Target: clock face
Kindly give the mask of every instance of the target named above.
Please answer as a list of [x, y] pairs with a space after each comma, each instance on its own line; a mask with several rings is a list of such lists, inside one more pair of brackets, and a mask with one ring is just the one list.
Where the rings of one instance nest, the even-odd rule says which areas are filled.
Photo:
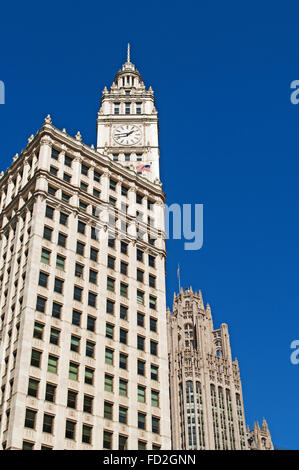
[[119, 144], [124, 145], [133, 145], [139, 142], [141, 138], [141, 132], [140, 128], [134, 125], [128, 125], [130, 124], [126, 125], [123, 125], [116, 128], [115, 128], [113, 136], [114, 140]]

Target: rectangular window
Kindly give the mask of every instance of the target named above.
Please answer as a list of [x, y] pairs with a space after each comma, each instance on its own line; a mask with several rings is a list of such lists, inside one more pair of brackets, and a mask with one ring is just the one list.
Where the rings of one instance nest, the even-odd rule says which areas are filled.
[[76, 263], [75, 266], [75, 276], [82, 279], [83, 278], [84, 266], [78, 263]]
[[121, 103], [117, 102], [115, 103], [114, 104], [114, 114], [119, 115], [120, 113], [120, 104]]
[[146, 442], [138, 440], [138, 450], [146, 450]]
[[65, 202], [69, 202], [70, 198], [70, 196], [63, 192], [62, 193], [61, 199]]
[[69, 364], [69, 379], [76, 381], [78, 380], [79, 366], [78, 364], [71, 362]]
[[128, 382], [126, 380], [120, 379], [119, 380], [119, 395], [123, 396], [127, 396], [127, 394]]
[[56, 385], [55, 385], [48, 383], [46, 384], [45, 399], [45, 400], [49, 402], [54, 403], [55, 401]]
[[127, 197], [128, 192], [128, 188], [124, 186], [121, 186], [121, 195]]
[[128, 251], [128, 244], [122, 241], [121, 242], [121, 253], [127, 255]]
[[89, 167], [83, 164], [81, 166], [81, 174], [82, 174], [86, 176], [88, 176], [88, 173]]
[[87, 192], [88, 186], [87, 184], [81, 181], [80, 183], [80, 187], [82, 190]]
[[88, 314], [87, 321], [87, 330], [93, 332], [95, 332], [96, 320], [95, 318], [89, 315]]
[[119, 339], [120, 343], [125, 344], [127, 344], [127, 333], [129, 333], [125, 330], [121, 328], [120, 329]]
[[154, 390], [151, 390], [151, 405], [155, 407], [159, 407], [159, 392]]
[[68, 215], [62, 212], [60, 212], [60, 219], [59, 223], [65, 226], [67, 225], [68, 219]]
[[141, 360], [138, 359], [137, 362], [137, 371], [138, 375], [145, 376], [145, 362]]
[[52, 166], [50, 166], [50, 173], [56, 176], [57, 176], [58, 170], [58, 169]]
[[127, 408], [120, 406], [119, 409], [119, 422], [123, 424], [127, 424], [127, 410], [128, 412]]
[[72, 421], [68, 420], [67, 419], [66, 424], [65, 438], [73, 440], [75, 439], [75, 437], [76, 423]]
[[66, 244], [67, 236], [59, 232], [58, 237], [58, 245], [65, 248], [66, 246]]
[[138, 428], [144, 430], [146, 429], [146, 415], [144, 413], [138, 412]]
[[92, 397], [88, 395], [84, 395], [83, 408], [83, 410], [84, 412], [92, 414], [93, 408], [93, 397]]
[[63, 180], [69, 183], [71, 182], [71, 175], [67, 173], [63, 173]]
[[84, 252], [85, 246], [83, 243], [79, 242], [77, 242], [76, 253], [79, 255], [84, 256]]
[[128, 285], [121, 282], [120, 285], [120, 295], [124, 297], [127, 297], [128, 295]]
[[90, 259], [93, 261], [97, 262], [98, 256], [98, 250], [94, 248], [91, 248], [90, 251]]
[[144, 302], [144, 292], [143, 292], [139, 290], [137, 290], [137, 302], [138, 304], [142, 304], [143, 306]]
[[95, 170], [94, 173], [94, 181], [99, 183], [100, 181], [100, 175], [101, 177], [100, 173], [96, 172]]
[[106, 374], [105, 373], [104, 387], [105, 391], [112, 392], [113, 392], [113, 376]]
[[94, 358], [95, 350], [95, 343], [94, 343], [90, 341], [86, 341], [86, 356], [89, 357]]
[[157, 332], [157, 320], [155, 318], [151, 317], [150, 318], [150, 331]]
[[48, 414], [44, 414], [43, 425], [43, 427], [42, 431], [46, 433], [52, 434], [53, 430], [54, 417], [53, 416]]
[[46, 217], [50, 219], [53, 219], [54, 215], [54, 209], [51, 207], [47, 205], [46, 207], [45, 216]]
[[89, 292], [88, 295], [88, 305], [91, 307], [96, 308], [97, 299], [97, 295], [92, 292]]
[[59, 152], [58, 150], [52, 148], [51, 154], [51, 158], [55, 159], [53, 160], [58, 160]]
[[29, 378], [28, 389], [27, 393], [28, 395], [36, 398], [38, 397], [38, 393], [39, 381], [31, 378]]
[[39, 369], [40, 365], [42, 353], [41, 352], [34, 349], [32, 349], [31, 362], [31, 366], [38, 367]]
[[71, 342], [70, 347], [71, 351], [73, 351], [77, 353], [79, 353], [80, 347], [80, 338], [72, 335], [71, 338]]
[[84, 223], [79, 221], [78, 223], [78, 227], [77, 229], [78, 233], [85, 234], [86, 223], [85, 225]]
[[76, 409], [77, 405], [77, 397], [78, 393], [76, 391], [68, 390], [67, 403], [67, 407], [74, 409]]
[[143, 262], [143, 251], [139, 249], [137, 249], [136, 254], [137, 261]]
[[26, 409], [25, 422], [24, 426], [31, 429], [35, 429], [35, 422], [37, 411], [32, 410], [30, 409]]
[[52, 355], [49, 355], [48, 358], [48, 366], [47, 370], [52, 373], [57, 374], [58, 366], [58, 358]]
[[98, 239], [97, 234], [97, 229], [95, 227], [91, 227], [91, 239], [96, 240]]
[[76, 326], [80, 327], [81, 321], [81, 312], [74, 310], [73, 309], [72, 316], [72, 324]]
[[156, 417], [153, 416], [152, 419], [152, 432], [158, 434], [159, 434], [160, 430], [160, 419]]
[[59, 344], [59, 339], [60, 331], [54, 328], [51, 328], [50, 333], [50, 343], [58, 346]]
[[109, 255], [108, 254], [107, 263], [108, 268], [113, 269], [114, 271], [115, 267], [115, 258]]
[[155, 257], [151, 255], [149, 255], [148, 258], [149, 262], [149, 266], [155, 268]]
[[120, 305], [120, 318], [124, 320], [127, 320], [128, 314], [127, 316], [128, 308], [126, 306]]
[[53, 302], [52, 309], [52, 317], [60, 319], [61, 317], [61, 312], [62, 306], [59, 304], [55, 302]]
[[156, 277], [152, 275], [149, 275], [149, 286], [153, 288], [156, 288]]
[[138, 385], [137, 392], [137, 397], [139, 402], [144, 403], [146, 402], [146, 397], [145, 392], [146, 394], [146, 388], [144, 386]]
[[144, 314], [143, 314], [139, 312], [137, 312], [137, 325], [141, 327], [144, 327]]
[[46, 312], [45, 311], [46, 303], [46, 299], [42, 297], [38, 296], [37, 299], [36, 306], [36, 310], [42, 313]]
[[110, 179], [110, 185], [109, 183], [110, 190], [111, 190], [115, 191], [116, 189], [116, 183], [117, 185], [116, 181], [115, 181], [112, 179]]
[[112, 301], [108, 299], [107, 298], [106, 305], [106, 313], [114, 315], [114, 307], [115, 303]]
[[138, 335], [137, 338], [137, 346], [138, 350], [140, 350], [144, 351], [145, 342], [145, 338], [141, 336]]
[[109, 247], [114, 249], [115, 247], [115, 238], [110, 234], [109, 233], [108, 243], [108, 247]]
[[82, 295], [83, 289], [76, 286], [74, 286], [74, 297], [73, 297], [75, 301], [81, 302], [82, 298]]
[[151, 379], [157, 381], [158, 381], [158, 366], [156, 366], [152, 364], [151, 367]]
[[142, 196], [141, 195], [137, 193], [136, 196], [136, 203], [138, 204], [142, 204]]
[[110, 339], [113, 339], [114, 335], [114, 325], [107, 323], [106, 324], [106, 337]]
[[130, 114], [131, 110], [131, 104], [130, 102], [126, 102], [125, 105], [125, 113], [126, 115]]
[[42, 340], [43, 338], [43, 333], [44, 325], [38, 322], [35, 322], [34, 324], [33, 337]]
[[107, 280], [107, 290], [113, 292], [115, 291], [115, 280], [112, 278], [108, 277]]
[[56, 194], [56, 189], [50, 186], [48, 186], [48, 193], [51, 195], [55, 196]]
[[151, 354], [157, 356], [158, 350], [158, 343], [152, 340], [150, 342], [150, 350]]
[[100, 198], [100, 191], [99, 191], [94, 188], [93, 191], [93, 195], [98, 198]]
[[111, 365], [113, 365], [113, 350], [109, 349], [111, 348], [106, 348], [105, 351], [105, 363]]
[[112, 448], [112, 439], [113, 433], [112, 433], [108, 431], [104, 431], [103, 434], [103, 448], [106, 449], [111, 450]]
[[82, 430], [82, 442], [84, 443], [91, 444], [92, 434], [92, 427], [88, 425], [84, 424], [83, 423]]
[[65, 268], [65, 258], [59, 255], [57, 255], [56, 260], [56, 267], [57, 269], [64, 270]]
[[48, 250], [44, 248], [42, 248], [41, 257], [41, 262], [46, 264], [50, 264], [50, 256], [51, 252]]
[[91, 385], [93, 385], [94, 381], [94, 370], [87, 367], [85, 369], [85, 383]]
[[56, 278], [55, 277], [54, 288], [54, 292], [61, 294], [63, 294], [63, 287], [64, 281], [60, 279]]
[[149, 307], [152, 309], [156, 310], [156, 306], [157, 300], [154, 296], [149, 296]]
[[119, 358], [119, 368], [125, 370], [127, 370], [127, 360], [128, 356], [122, 353], [120, 353]]
[[89, 282], [95, 284], [97, 284], [97, 278], [98, 272], [94, 270], [90, 269], [89, 274]]
[[73, 166], [72, 165], [72, 163], [73, 159], [66, 155], [65, 154], [64, 163], [65, 165], [69, 167]]
[[119, 442], [118, 449], [121, 450], [127, 450], [127, 442], [128, 438], [127, 436], [119, 435]]
[[105, 401], [104, 404], [104, 418], [107, 419], [112, 420], [113, 418], [113, 404]]
[[130, 154], [129, 153], [125, 153], [125, 161], [130, 161]]
[[139, 269], [137, 269], [137, 281], [143, 283], [144, 272]]

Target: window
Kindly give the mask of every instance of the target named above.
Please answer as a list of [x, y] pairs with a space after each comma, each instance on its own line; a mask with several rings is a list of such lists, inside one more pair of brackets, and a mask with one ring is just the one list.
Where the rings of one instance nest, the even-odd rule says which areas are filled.
[[126, 306], [120, 305], [120, 318], [124, 320], [127, 320], [127, 316], [128, 308]]
[[128, 244], [122, 241], [121, 242], [121, 253], [127, 255], [128, 249]]
[[31, 378], [29, 378], [28, 389], [27, 393], [28, 395], [36, 398], [38, 397], [38, 393], [39, 381]]
[[115, 267], [115, 258], [109, 255], [108, 254], [107, 263], [108, 268], [113, 269], [114, 271]]
[[76, 326], [80, 327], [81, 319], [81, 312], [74, 310], [73, 309], [72, 316], [72, 324]]
[[81, 174], [84, 174], [82, 175], [88, 176], [88, 170], [89, 170], [88, 166], [87, 166], [83, 164], [81, 166]]
[[112, 278], [108, 277], [107, 280], [107, 290], [110, 291], [114, 292], [115, 288], [115, 280]]
[[136, 105], [136, 114], [141, 114], [141, 108], [142, 104], [141, 102], [137, 102]]
[[124, 186], [121, 186], [121, 195], [127, 197], [128, 192], [128, 188]]
[[55, 196], [56, 194], [56, 189], [52, 187], [48, 186], [48, 193], [51, 195]]
[[125, 161], [130, 161], [130, 154], [129, 153], [125, 153]]
[[[114, 207], [116, 206], [116, 199], [111, 197], [109, 197], [109, 204]], [[112, 214], [110, 225], [114, 226], [114, 221], [113, 216]], [[110, 220], [110, 215], [109, 218]]]
[[55, 302], [53, 302], [52, 309], [52, 317], [60, 319], [61, 315], [61, 311], [62, 307], [61, 305]]
[[56, 260], [56, 267], [57, 269], [64, 270], [65, 266], [65, 258], [59, 255], [57, 255]]
[[137, 290], [137, 303], [140, 304], [144, 304], [144, 292], [143, 292], [139, 290]]
[[72, 335], [71, 338], [71, 342], [70, 347], [71, 351], [73, 351], [79, 353], [80, 345], [80, 338]]
[[120, 327], [120, 332], [119, 339], [120, 343], [125, 344], [127, 344], [127, 331], [121, 328]]
[[114, 304], [115, 306], [114, 302], [108, 299], [107, 298], [106, 305], [106, 313], [112, 314], [113, 316], [114, 312]]
[[55, 159], [53, 160], [58, 160], [59, 152], [58, 150], [52, 148], [51, 154], [51, 158]]
[[113, 433], [112, 433], [108, 431], [104, 431], [103, 434], [103, 448], [106, 449], [112, 449], [112, 439]]
[[120, 114], [120, 104], [121, 103], [118, 102], [114, 103], [114, 114], [118, 114], [116, 115]]
[[63, 192], [62, 191], [62, 195], [61, 197], [63, 201], [68, 202], [69, 202], [70, 198], [70, 196]]
[[145, 338], [141, 336], [138, 335], [137, 338], [137, 348], [140, 350], [144, 351], [145, 342]]
[[[30, 442], [24, 441], [23, 440], [22, 449], [23, 450], [33, 450], [34, 448], [34, 444]], [[3, 451], [4, 449], [4, 442], [3, 444]]]
[[92, 307], [96, 308], [97, 296], [97, 295], [91, 292], [89, 292], [88, 295], [88, 305]]
[[136, 194], [136, 203], [138, 204], [142, 204], [142, 196], [140, 194]]
[[112, 420], [113, 418], [113, 404], [105, 401], [104, 404], [104, 418], [107, 419]]
[[109, 247], [114, 249], [115, 247], [115, 238], [112, 238], [114, 237], [110, 234], [109, 233], [108, 242], [108, 247]]
[[116, 189], [116, 184], [117, 184], [115, 180], [111, 179], [110, 178], [110, 182], [109, 186], [111, 190], [115, 191]]
[[76, 391], [68, 390], [67, 403], [67, 407], [74, 409], [76, 409], [77, 405], [77, 397], [78, 393]]
[[50, 173], [56, 176], [58, 172], [58, 169], [52, 166], [50, 166]]
[[53, 219], [54, 215], [54, 209], [51, 207], [47, 205], [46, 207], [45, 216], [50, 219]]
[[144, 327], [144, 314], [143, 314], [139, 312], [137, 312], [137, 325], [141, 327]]
[[151, 367], [151, 379], [157, 381], [158, 381], [158, 366], [156, 366], [152, 364]]
[[84, 251], [85, 245], [83, 243], [79, 242], [77, 242], [76, 253], [82, 256], [84, 256]]
[[154, 268], [155, 266], [155, 257], [151, 255], [148, 256], [149, 262], [149, 266]]
[[97, 284], [97, 275], [98, 275], [97, 271], [90, 269], [89, 274], [89, 282], [95, 284]]
[[106, 337], [110, 339], [113, 339], [114, 333], [114, 325], [107, 323], [106, 324]]
[[126, 102], [125, 105], [125, 114], [128, 114], [126, 115], [130, 114], [131, 110], [131, 104], [130, 102]]
[[157, 287], [156, 286], [156, 277], [150, 274], [149, 277], [149, 286], [153, 288]]
[[78, 227], [77, 229], [78, 233], [85, 234], [86, 223], [85, 225], [83, 222], [79, 221], [78, 223]]
[[123, 407], [120, 406], [119, 409], [119, 422], [123, 424], [127, 424], [127, 410], [128, 412], [127, 408]]
[[91, 260], [96, 262], [98, 257], [98, 250], [94, 248], [91, 247], [90, 252], [90, 258]]
[[66, 425], [65, 438], [66, 438], [74, 440], [75, 439], [75, 435], [76, 423], [72, 421], [68, 420], [66, 421]]
[[121, 260], [120, 269], [121, 274], [126, 275], [127, 275], [128, 268], [128, 264], [122, 261]]
[[54, 417], [53, 416], [48, 414], [44, 414], [43, 425], [43, 432], [47, 433], [52, 434], [53, 430]]
[[69, 367], [69, 379], [76, 381], [78, 380], [79, 365], [73, 362], [70, 362]]
[[146, 415], [144, 413], [138, 412], [138, 428], [144, 430], [146, 429]]
[[151, 405], [155, 407], [159, 407], [159, 392], [154, 390], [151, 390]]
[[81, 278], [81, 279], [83, 278], [84, 266], [78, 263], [76, 263], [75, 266], [75, 276]]
[[152, 340], [150, 342], [150, 350], [151, 354], [157, 356], [158, 347], [158, 343]]
[[68, 219], [68, 215], [62, 212], [60, 212], [60, 222], [59, 220], [60, 224], [61, 224], [65, 226], [67, 225]]
[[93, 408], [93, 397], [92, 397], [88, 395], [84, 395], [83, 408], [83, 410], [84, 412], [92, 414]]
[[82, 298], [82, 295], [83, 289], [76, 286], [74, 286], [74, 300], [81, 302]]
[[85, 191], [87, 191], [88, 187], [89, 186], [85, 183], [81, 181], [80, 184], [80, 188]]
[[113, 350], [109, 349], [111, 348], [106, 348], [105, 351], [105, 363], [111, 365], [113, 365]]
[[88, 425], [84, 424], [83, 423], [82, 430], [82, 442], [85, 443], [89, 444], [91, 443], [92, 433], [92, 427]]
[[99, 173], [95, 171], [94, 172], [94, 181], [96, 182], [100, 182], [100, 173]]
[[64, 281], [60, 279], [56, 278], [55, 277], [54, 288], [54, 292], [61, 294], [63, 294], [63, 287]]
[[44, 248], [42, 248], [41, 257], [41, 262], [47, 264], [51, 263], [50, 262], [50, 256], [51, 252], [48, 250]]
[[142, 262], [143, 260], [143, 252], [141, 250], [137, 249], [136, 255], [137, 261], [138, 261]]
[[100, 191], [99, 191], [94, 188], [93, 191], [93, 195], [98, 198], [100, 198]]
[[71, 175], [67, 173], [63, 173], [63, 180], [69, 183], [70, 181], [71, 183]]
[[152, 444], [152, 450], [159, 451], [161, 448], [161, 446], [157, 444]]
[[54, 328], [51, 328], [50, 333], [50, 343], [52, 344], [59, 345], [59, 339], [60, 331]]
[[138, 440], [138, 450], [146, 450], [146, 442]]
[[91, 227], [91, 239], [96, 240], [98, 239], [97, 234], [97, 229], [95, 227]]
[[127, 396], [127, 391], [128, 383], [127, 381], [123, 379], [119, 379], [119, 395], [123, 396]]
[[157, 320], [155, 318], [151, 317], [150, 318], [150, 331], [157, 332]]
[[122, 353], [120, 353], [119, 358], [119, 368], [125, 370], [127, 370], [127, 360], [128, 356]]
[[153, 416], [152, 419], [152, 432], [158, 434], [159, 434], [160, 430], [160, 419], [156, 417]]
[[143, 280], [144, 272], [139, 269], [137, 269], [137, 281], [143, 283]]
[[89, 315], [88, 314], [87, 321], [87, 330], [90, 331], [95, 332], [96, 319], [93, 317]]
[[64, 162], [65, 165], [69, 167], [73, 166], [72, 165], [72, 158], [68, 157], [70, 156], [65, 155]]
[[36, 306], [36, 310], [42, 313], [46, 312], [45, 311], [46, 303], [46, 299], [42, 297], [38, 296], [37, 299]]
[[85, 370], [85, 383], [91, 385], [93, 385], [94, 379], [94, 370], [90, 368], [86, 367]]
[[25, 422], [25, 427], [33, 429], [35, 429], [35, 420], [37, 412], [37, 411], [32, 410], [30, 409], [26, 409]]
[[52, 355], [49, 355], [48, 358], [48, 371], [52, 373], [57, 374], [58, 364], [58, 358]]
[[118, 449], [121, 450], [127, 450], [127, 438], [128, 440], [127, 436], [119, 435], [119, 442]]
[[45, 399], [45, 400], [49, 402], [54, 403], [55, 401], [56, 385], [55, 385], [48, 383], [46, 384]]
[[58, 237], [58, 245], [65, 248], [66, 246], [66, 244], [67, 236], [59, 232]]
[[89, 357], [94, 358], [95, 348], [95, 343], [94, 343], [90, 341], [86, 341], [86, 356]]
[[113, 161], [118, 161], [119, 155], [120, 154], [113, 154]]
[[136, 154], [137, 160], [138, 161], [142, 161], [142, 154], [138, 153]]
[[106, 374], [105, 373], [104, 387], [105, 391], [112, 392], [113, 392], [113, 376]]
[[120, 285], [120, 295], [124, 297], [127, 297], [128, 293], [128, 285], [125, 284], [121, 282]]
[[31, 362], [31, 366], [38, 367], [39, 369], [40, 365], [42, 353], [41, 352], [34, 349], [32, 349]]
[[156, 310], [156, 303], [157, 299], [153, 296], [149, 296], [149, 307], [152, 309]]
[[139, 402], [144, 403], [146, 402], [146, 394], [145, 396], [146, 388], [144, 386], [138, 385], [137, 390], [137, 397]]
[[140, 375], [144, 376], [145, 374], [145, 362], [141, 360], [138, 359], [137, 362], [137, 371], [138, 375]]
[[53, 230], [52, 229], [48, 227], [44, 227], [44, 229], [43, 238], [49, 241], [51, 241], [52, 235]]
[[34, 324], [33, 337], [42, 340], [43, 338], [43, 333], [44, 325], [38, 322], [35, 322]]

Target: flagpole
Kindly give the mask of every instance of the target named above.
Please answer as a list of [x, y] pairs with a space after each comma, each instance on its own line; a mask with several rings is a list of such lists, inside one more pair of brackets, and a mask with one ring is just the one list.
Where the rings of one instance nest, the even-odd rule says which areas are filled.
[[178, 276], [179, 290], [179, 294], [181, 289], [180, 284], [180, 267], [178, 263], [178, 272], [177, 270]]

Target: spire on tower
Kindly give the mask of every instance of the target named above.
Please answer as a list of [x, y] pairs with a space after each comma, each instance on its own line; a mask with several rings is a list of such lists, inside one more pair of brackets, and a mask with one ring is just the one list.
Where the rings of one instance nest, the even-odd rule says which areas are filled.
[[127, 50], [127, 62], [130, 62], [130, 43], [128, 43]]

